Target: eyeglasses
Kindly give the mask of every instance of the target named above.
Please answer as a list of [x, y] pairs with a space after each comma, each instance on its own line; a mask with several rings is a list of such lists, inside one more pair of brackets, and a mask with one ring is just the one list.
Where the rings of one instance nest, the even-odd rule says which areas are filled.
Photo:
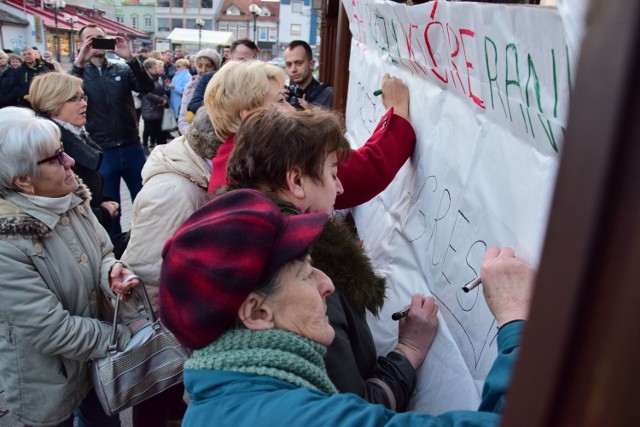
[[67, 102], [78, 102], [82, 101], [87, 102], [88, 100], [88, 96], [84, 95], [79, 95], [81, 96], [76, 95], [66, 101]]
[[38, 165], [55, 160], [57, 160], [61, 166], [65, 164], [65, 153], [63, 148], [60, 148], [54, 155], [44, 159], [37, 162], [37, 166]]

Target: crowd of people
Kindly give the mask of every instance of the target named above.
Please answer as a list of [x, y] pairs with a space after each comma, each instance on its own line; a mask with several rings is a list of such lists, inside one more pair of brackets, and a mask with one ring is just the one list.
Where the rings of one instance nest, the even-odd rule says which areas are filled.
[[[136, 302], [138, 280], [124, 280], [134, 272], [145, 283], [153, 308], [177, 339], [194, 352], [184, 366], [184, 381], [133, 407], [132, 416], [134, 426], [166, 426], [178, 421], [186, 426], [253, 425], [497, 425], [527, 316], [536, 273], [509, 248], [488, 248], [481, 267], [483, 293], [498, 325], [498, 356], [488, 376], [479, 409], [431, 415], [409, 411], [417, 376], [440, 326], [436, 299], [417, 294], [407, 303], [409, 314], [398, 322], [397, 346], [387, 354], [377, 354], [365, 314], [381, 312], [388, 283], [376, 270], [353, 229], [333, 212], [362, 204], [386, 189], [413, 151], [417, 140], [409, 116], [409, 89], [399, 78], [383, 75], [381, 100], [386, 110], [369, 139], [357, 150], [349, 146], [342, 117], [331, 109], [334, 89], [312, 76], [315, 63], [310, 45], [297, 39], [284, 51], [285, 69], [257, 60], [259, 47], [243, 38], [219, 49], [206, 48], [186, 57], [184, 50], [133, 53], [126, 39], [116, 35], [113, 52], [125, 62], [110, 62], [92, 41], [108, 36], [100, 26], [88, 25], [80, 29], [78, 53], [68, 74], [45, 52], [41, 57], [29, 47], [16, 60], [0, 50], [1, 107], [0, 122], [0, 257], [4, 278], [0, 283], [0, 365], [8, 408], [19, 425], [65, 426], [120, 426], [119, 416], [106, 416], [89, 382], [89, 361], [107, 355], [113, 299], [121, 299], [123, 324], [117, 328], [118, 348], [123, 348], [141, 324]], [[121, 233], [120, 180], [125, 181], [133, 202], [130, 233]], [[167, 113], [177, 120], [176, 138], [162, 124]]]

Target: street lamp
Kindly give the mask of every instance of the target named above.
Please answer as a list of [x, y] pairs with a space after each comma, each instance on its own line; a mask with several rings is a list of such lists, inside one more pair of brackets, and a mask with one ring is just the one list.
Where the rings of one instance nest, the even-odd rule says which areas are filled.
[[66, 4], [64, 0], [44, 0], [45, 7], [46, 6], [53, 10], [54, 14], [55, 38], [54, 48], [56, 53], [56, 59], [59, 63], [61, 61], [60, 52], [60, 38], [58, 30], [58, 11], [65, 8]]
[[257, 28], [256, 24], [257, 18], [260, 14], [261, 10], [259, 6], [255, 4], [251, 4], [249, 7], [249, 12], [253, 15], [254, 35], [254, 41], [257, 45], [258, 40], [257, 39]]
[[198, 34], [199, 36], [198, 50], [200, 51], [201, 49], [201, 41], [202, 29], [205, 24], [205, 22], [203, 19], [199, 18], [195, 20], [196, 27], [197, 25], [199, 32]]
[[75, 61], [75, 46], [74, 25], [78, 22], [79, 18], [77, 16], [73, 15], [68, 15], [65, 19], [65, 21], [69, 23], [71, 29], [70, 34], [70, 59], [72, 63]]

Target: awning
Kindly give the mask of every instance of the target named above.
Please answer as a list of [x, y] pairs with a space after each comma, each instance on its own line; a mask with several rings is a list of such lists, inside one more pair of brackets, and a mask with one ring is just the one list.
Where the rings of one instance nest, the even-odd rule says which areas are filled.
[[28, 26], [29, 24], [30, 23], [26, 20], [1, 9], [0, 11], [0, 23], [5, 24], [20, 26]]
[[[78, 6], [68, 5], [63, 9], [59, 10], [57, 18], [57, 29], [62, 32], [67, 32], [72, 29], [70, 24], [66, 17], [73, 16], [77, 17], [77, 21], [74, 25], [73, 30], [76, 32], [85, 25], [90, 24], [96, 24], [105, 30], [108, 35], [126, 35], [131, 38], [135, 38], [139, 37], [148, 38], [148, 34], [144, 32], [131, 28], [103, 16], [89, 16], [85, 13], [78, 13], [84, 9]], [[52, 30], [56, 28], [54, 13], [50, 8], [39, 8], [25, 4], [23, 0], [3, 0], [6, 4], [16, 9], [31, 15], [40, 17], [45, 28]]]
[[234, 40], [233, 32], [225, 32], [208, 30], [204, 30], [180, 28], [174, 28], [170, 34], [166, 37], [173, 43], [188, 44], [197, 44], [218, 46], [219, 45], [230, 45]]

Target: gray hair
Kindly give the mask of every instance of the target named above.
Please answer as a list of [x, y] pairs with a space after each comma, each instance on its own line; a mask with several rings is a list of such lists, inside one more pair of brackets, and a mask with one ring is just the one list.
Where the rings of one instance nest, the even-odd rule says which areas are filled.
[[57, 125], [50, 120], [36, 116], [34, 111], [26, 108], [16, 107], [5, 107], [0, 110], [0, 194], [4, 195], [17, 189], [12, 182], [14, 178], [24, 176], [38, 176], [38, 167], [37, 162], [51, 152], [53, 148], [57, 148], [57, 142], [60, 141], [61, 134]]
[[211, 159], [215, 157], [218, 149], [222, 142], [216, 135], [212, 124], [205, 107], [204, 106], [199, 108], [191, 125], [188, 129], [185, 136], [189, 144], [198, 155], [206, 159]]

